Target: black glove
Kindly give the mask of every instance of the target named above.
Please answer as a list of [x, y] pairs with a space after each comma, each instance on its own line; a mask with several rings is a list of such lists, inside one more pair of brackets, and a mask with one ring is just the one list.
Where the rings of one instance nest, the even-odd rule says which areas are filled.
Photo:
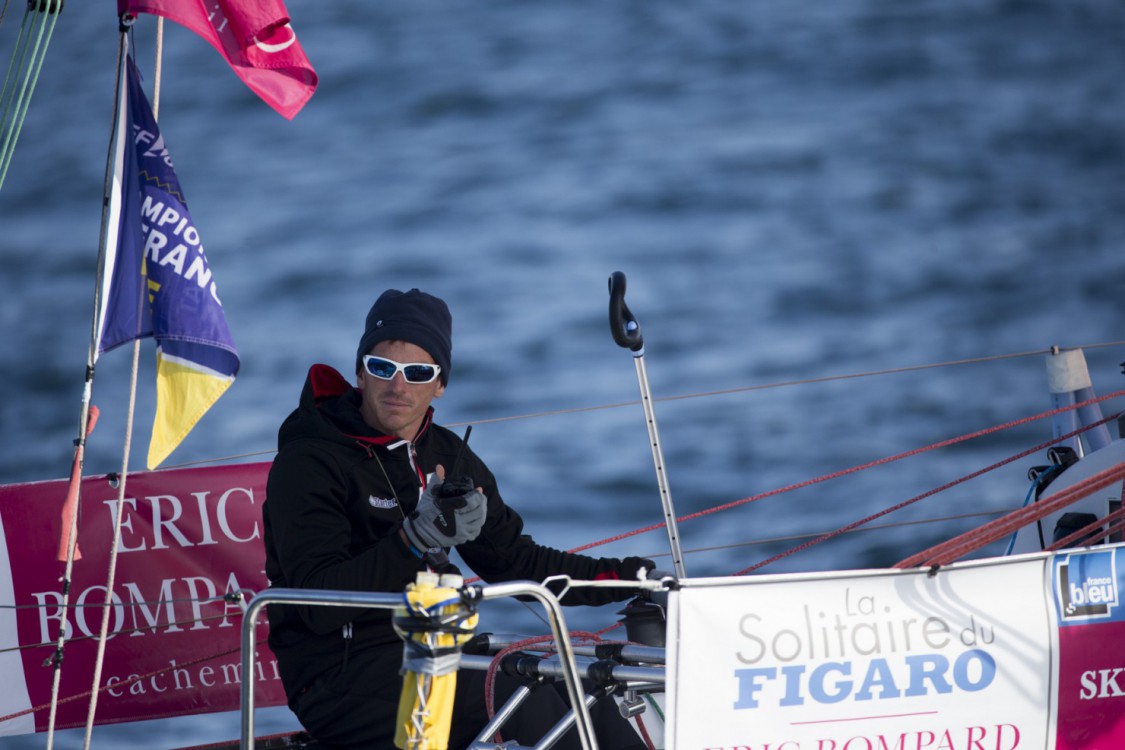
[[[652, 571], [655, 567], [655, 563], [648, 559], [637, 557], [626, 557], [621, 560], [618, 574], [621, 580], [633, 581], [640, 580], [639, 575], [642, 569], [646, 571]], [[646, 578], [651, 578], [651, 575], [646, 575]]]
[[452, 547], [477, 538], [484, 524], [487, 513], [487, 499], [476, 487], [458, 496], [436, 498], [444, 481], [434, 473], [419, 500], [417, 508], [403, 523], [403, 530], [411, 544], [421, 550], [436, 547]]

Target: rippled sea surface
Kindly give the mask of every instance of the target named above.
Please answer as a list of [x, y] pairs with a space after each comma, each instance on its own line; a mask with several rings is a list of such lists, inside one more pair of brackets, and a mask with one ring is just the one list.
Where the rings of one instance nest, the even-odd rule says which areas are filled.
[[[322, 84], [292, 123], [260, 103], [203, 41], [173, 23], [165, 27], [160, 124], [208, 254], [243, 364], [239, 378], [166, 463], [269, 458], [278, 424], [293, 406], [310, 363], [349, 368], [367, 308], [384, 288], [420, 287], [448, 300], [455, 317], [454, 376], [437, 414], [444, 424], [478, 423], [471, 438], [538, 539], [564, 549], [657, 523], [662, 515], [632, 357], [611, 342], [605, 281], [613, 270], [628, 274], [627, 302], [640, 321], [670, 488], [678, 514], [692, 513], [1049, 409], [1043, 355], [771, 388], [758, 386], [1125, 340], [1125, 92], [1125, 7], [1108, 0], [836, 0], [828, 4], [756, 0], [319, 2], [290, 0], [292, 21]], [[0, 482], [60, 478], [68, 473], [86, 363], [117, 41], [114, 3], [89, 1], [65, 6], [0, 195]], [[1051, 437], [1049, 423], [1042, 421], [683, 524], [689, 575], [727, 575], [795, 546], [801, 534], [831, 530], [968, 474]], [[886, 565], [981, 520], [972, 518], [856, 533], [769, 566], [775, 571]], [[101, 358], [93, 392], [103, 415], [87, 451], [87, 474], [115, 471], [122, 465], [131, 360], [128, 347]], [[990, 473], [883, 520], [885, 524], [1014, 507], [1026, 493], [1026, 462]], [[237, 717], [226, 715], [98, 729], [95, 747], [171, 747], [237, 737]], [[142, 469], [153, 405], [151, 341], [143, 346], [130, 468]], [[1125, 346], [1087, 348], [1093, 383], [1101, 394], [1121, 389]], [[136, 26], [134, 43], [151, 98], [156, 24], [146, 16]], [[603, 554], [662, 554], [667, 540], [660, 530], [600, 548]], [[12, 4], [0, 28], [0, 52], [10, 58], [23, 9]], [[43, 737], [0, 738], [0, 749], [40, 747]], [[290, 727], [285, 711], [265, 711], [259, 729]], [[81, 747], [81, 737], [64, 732], [56, 747]]]

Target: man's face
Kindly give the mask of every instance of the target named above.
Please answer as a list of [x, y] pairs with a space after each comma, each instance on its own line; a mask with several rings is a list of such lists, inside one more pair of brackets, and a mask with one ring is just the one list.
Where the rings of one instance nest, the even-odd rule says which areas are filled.
[[[407, 382], [401, 370], [389, 381], [374, 377], [361, 366], [357, 384], [362, 396], [361, 413], [366, 423], [378, 431], [412, 441], [417, 433], [433, 399], [441, 396], [445, 390], [440, 377], [429, 383], [416, 384]], [[433, 358], [422, 348], [410, 343], [401, 341], [381, 341], [367, 353], [401, 363], [421, 363], [434, 364]]]

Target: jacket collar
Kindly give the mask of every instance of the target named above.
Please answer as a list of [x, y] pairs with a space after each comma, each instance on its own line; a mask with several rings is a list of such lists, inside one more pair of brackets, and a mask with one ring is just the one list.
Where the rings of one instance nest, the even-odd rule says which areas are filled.
[[[432, 423], [434, 411], [433, 406], [429, 407], [417, 432], [411, 441], [405, 441], [398, 436], [386, 435], [374, 429], [363, 420], [359, 410], [361, 399], [359, 389], [352, 385], [333, 367], [323, 364], [314, 364], [310, 369], [307, 381], [307, 391], [318, 411], [331, 420], [342, 435], [368, 445], [376, 445], [386, 447], [396, 447], [398, 443], [408, 442], [416, 443], [425, 435]], [[351, 408], [338, 409], [341, 401], [347, 403]], [[346, 419], [339, 419], [341, 411], [346, 415]]]

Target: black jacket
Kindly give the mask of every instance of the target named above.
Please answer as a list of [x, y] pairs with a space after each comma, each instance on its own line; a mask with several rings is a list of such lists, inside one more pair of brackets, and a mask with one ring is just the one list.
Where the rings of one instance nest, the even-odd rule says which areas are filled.
[[[402, 541], [397, 531], [404, 517], [414, 511], [425, 479], [439, 463], [450, 469], [463, 442], [454, 432], [432, 423], [432, 409], [412, 442], [378, 433], [364, 422], [359, 412], [360, 394], [336, 370], [322, 364], [311, 367], [298, 407], [279, 429], [279, 452], [269, 472], [266, 501], [263, 506], [266, 572], [272, 586], [401, 593], [425, 565]], [[635, 578], [639, 567], [652, 563], [635, 557], [622, 560], [576, 555], [541, 546], [523, 533], [523, 522], [518, 513], [503, 502], [488, 466], [466, 446], [459, 466], [487, 496], [487, 522], [477, 539], [457, 547], [462, 558], [484, 581], [541, 580], [550, 575], [565, 574], [577, 579]], [[389, 610], [285, 605], [269, 606], [270, 646], [278, 659], [281, 676], [290, 700], [319, 674], [343, 663], [346, 651], [378, 647], [397, 647], [401, 642], [391, 626]], [[629, 598], [629, 591], [587, 590], [568, 593], [563, 604], [600, 604]]]

